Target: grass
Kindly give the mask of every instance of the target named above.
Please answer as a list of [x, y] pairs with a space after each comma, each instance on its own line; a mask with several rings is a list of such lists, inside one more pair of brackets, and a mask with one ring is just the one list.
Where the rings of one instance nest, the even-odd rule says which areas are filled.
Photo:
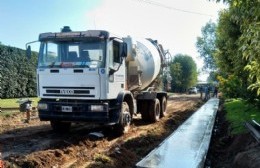
[[[19, 107], [19, 103], [16, 102], [21, 98], [14, 98], [12, 99], [0, 99], [0, 107], [3, 108], [12, 108]], [[39, 98], [38, 98], [32, 97], [34, 98], [30, 98], [28, 99], [33, 100], [33, 106], [37, 106], [37, 104], [39, 100]]]
[[258, 109], [255, 107], [249, 104], [245, 101], [241, 99], [232, 99], [230, 100], [225, 102], [226, 118], [231, 124], [231, 134], [240, 134], [246, 132], [246, 127], [245, 129], [244, 123], [250, 121], [254, 119], [255, 120], [258, 122], [260, 122], [260, 109]]
[[174, 93], [172, 92], [167, 92], [167, 95], [170, 96], [174, 95]]
[[13, 114], [18, 113], [20, 112], [16, 112], [6, 111], [7, 112], [2, 112], [1, 111], [0, 116], [6, 117], [7, 118], [12, 116]]

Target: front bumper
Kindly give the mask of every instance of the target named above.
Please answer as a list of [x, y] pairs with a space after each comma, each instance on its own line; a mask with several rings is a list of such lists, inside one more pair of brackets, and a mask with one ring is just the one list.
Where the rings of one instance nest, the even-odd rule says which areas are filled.
[[[51, 121], [49, 120], [58, 121], [79, 122], [89, 122], [98, 123], [109, 124], [113, 124], [118, 122], [120, 106], [113, 103], [109, 101], [107, 102], [88, 101], [70, 100], [54, 101], [56, 100], [42, 100], [38, 103], [45, 104], [47, 104], [47, 109], [39, 109], [39, 116], [40, 120], [45, 121]], [[91, 106], [93, 105], [100, 105], [104, 107], [102, 111], [91, 111]], [[66, 109], [65, 112], [63, 107], [69, 108], [70, 110]]]

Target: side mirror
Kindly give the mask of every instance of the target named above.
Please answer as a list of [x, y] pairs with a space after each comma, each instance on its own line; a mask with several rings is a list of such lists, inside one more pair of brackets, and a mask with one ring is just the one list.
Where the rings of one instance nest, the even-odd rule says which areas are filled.
[[31, 54], [32, 56], [31, 50], [31, 46], [29, 44], [26, 50], [26, 57], [29, 59], [31, 59]]

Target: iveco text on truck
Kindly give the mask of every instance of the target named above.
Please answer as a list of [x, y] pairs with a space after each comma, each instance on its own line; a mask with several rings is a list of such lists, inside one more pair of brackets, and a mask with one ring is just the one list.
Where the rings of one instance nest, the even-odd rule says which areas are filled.
[[[165, 115], [167, 103], [167, 93], [163, 91], [158, 91], [154, 84], [156, 79], [165, 65], [165, 54], [162, 46], [152, 39], [135, 39], [130, 36], [123, 38], [112, 35], [110, 32], [101, 30], [73, 31], [66, 25], [61, 32], [49, 33], [43, 33], [39, 35], [40, 47], [38, 59], [37, 76], [37, 94], [41, 98], [38, 104], [38, 108], [40, 120], [46, 121], [50, 121], [51, 125], [54, 130], [60, 130], [69, 129], [72, 122], [87, 122], [104, 124], [113, 126], [115, 132], [122, 134], [128, 131], [130, 124], [135, 113], [141, 113], [142, 119], [146, 121], [153, 122], [157, 121]], [[26, 53], [30, 54], [30, 46]]]

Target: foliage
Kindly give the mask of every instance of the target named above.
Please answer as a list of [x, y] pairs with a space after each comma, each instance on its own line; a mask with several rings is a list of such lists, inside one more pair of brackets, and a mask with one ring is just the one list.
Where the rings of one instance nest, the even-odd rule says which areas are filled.
[[234, 98], [238, 98], [242, 97], [242, 94], [246, 92], [246, 88], [245, 90], [241, 90], [243, 81], [238, 77], [234, 75], [230, 75], [226, 78], [224, 78], [221, 76], [216, 77], [218, 78], [220, 90], [221, 90], [224, 97], [228, 98], [230, 97]]
[[231, 74], [235, 73], [237, 75], [242, 72], [245, 65], [246, 65], [245, 60], [242, 59], [242, 55], [238, 50], [238, 38], [240, 37], [241, 33], [239, 29], [239, 25], [238, 25], [230, 19], [230, 12], [225, 10], [220, 13], [219, 23], [217, 29], [216, 47], [217, 49], [214, 55], [214, 57], [218, 66], [222, 72], [222, 73]]
[[215, 59], [214, 61], [213, 55], [215, 51], [215, 42], [216, 36], [215, 32], [216, 28], [216, 24], [210, 21], [201, 29], [202, 35], [202, 37], [197, 37], [196, 47], [197, 47], [199, 54], [200, 52], [200, 57], [203, 58], [205, 64], [204, 65], [203, 69], [206, 70], [215, 70], [216, 68]]
[[32, 59], [28, 61], [25, 55], [25, 51], [17, 48], [1, 45], [0, 46], [0, 89], [1, 87], [0, 94], [0, 98], [29, 97], [36, 96], [36, 69], [35, 71], [37, 57], [35, 52], [32, 55]]
[[224, 106], [227, 113], [226, 112], [226, 117], [229, 122], [230, 124], [231, 122], [231, 134], [239, 134], [246, 131], [244, 126], [244, 122], [248, 122], [252, 120], [253, 119], [257, 121], [258, 122], [260, 122], [260, 115], [259, 110], [260, 110], [249, 104], [244, 100], [240, 99], [231, 99], [233, 100], [226, 101]]
[[170, 65], [170, 72], [172, 79], [172, 83], [171, 81], [172, 87], [172, 91], [177, 92], [184, 92], [190, 87], [195, 85], [197, 81], [197, 76], [198, 76], [196, 63], [194, 61], [191, 56], [179, 54], [175, 56], [171, 64]]
[[[230, 11], [222, 11], [220, 14], [219, 23], [216, 32], [217, 37], [216, 40], [216, 46], [217, 50], [214, 54], [214, 57], [219, 68], [219, 73], [222, 78], [226, 80], [226, 82], [221, 81], [221, 88], [226, 97], [245, 97], [250, 96], [247, 94], [248, 82], [248, 72], [244, 71], [244, 68], [247, 62], [247, 61], [242, 58], [242, 54], [238, 50], [239, 46], [238, 45], [238, 40], [241, 34], [240, 30], [238, 25], [230, 19]], [[231, 87], [237, 87], [232, 89]]]
[[211, 71], [209, 74], [208, 79], [207, 77], [207, 81], [210, 83], [213, 83], [219, 80], [218, 79], [217, 77], [219, 76], [219, 72], [217, 71]]
[[[242, 35], [239, 40], [240, 48], [240, 50], [244, 56], [242, 57], [249, 61], [248, 62], [247, 66], [244, 68], [250, 72], [249, 78], [252, 83], [248, 88], [253, 90], [255, 89], [257, 90], [257, 94], [260, 95], [260, 48], [260, 23], [259, 21], [248, 25], [248, 30], [242, 30], [245, 31]], [[259, 2], [259, 8], [257, 9], [260, 9], [260, 4]]]
[[255, 61], [252, 61], [244, 68], [252, 73], [249, 74], [249, 79], [252, 81], [256, 81], [252, 83], [248, 88], [252, 90], [257, 90], [257, 94], [260, 95], [260, 77], [259, 79], [260, 71], [260, 64]]
[[170, 66], [170, 70], [172, 78], [172, 83], [171, 81], [172, 86], [172, 90], [175, 91], [179, 90], [179, 91], [183, 89], [181, 88], [180, 87], [182, 83], [180, 79], [182, 78], [182, 67], [180, 63], [176, 62], [174, 64], [173, 62]]
[[[234, 67], [238, 66], [234, 71], [234, 73], [242, 72], [242, 74], [246, 86], [260, 96], [260, 44], [260, 0], [222, 0], [229, 4], [229, 8], [224, 12], [221, 13], [220, 17], [219, 27], [222, 27], [223, 31], [218, 36], [222, 38], [226, 36], [230, 41], [222, 41], [224, 46], [227, 42], [227, 46], [220, 48], [218, 56], [222, 54], [227, 56], [232, 54], [232, 57], [227, 57], [229, 64], [225, 64], [230, 66], [230, 64]], [[249, 73], [247, 74], [243, 71], [245, 70]], [[225, 66], [224, 64], [221, 65]], [[226, 31], [226, 33], [223, 32]]]

